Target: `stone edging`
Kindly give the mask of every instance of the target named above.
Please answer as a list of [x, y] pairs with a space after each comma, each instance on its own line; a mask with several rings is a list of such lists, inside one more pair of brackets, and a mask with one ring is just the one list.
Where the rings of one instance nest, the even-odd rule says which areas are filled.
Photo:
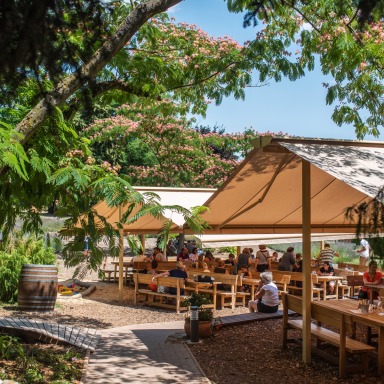
[[201, 367], [193, 354], [185, 342], [184, 345], [189, 354], [203, 377], [204, 381], [208, 384], [212, 384], [212, 383], [206, 375], [202, 368]]
[[86, 379], [87, 373], [90, 357], [90, 350], [87, 350], [82, 370], [82, 375], [80, 380], [80, 384], [84, 384], [86, 383]]

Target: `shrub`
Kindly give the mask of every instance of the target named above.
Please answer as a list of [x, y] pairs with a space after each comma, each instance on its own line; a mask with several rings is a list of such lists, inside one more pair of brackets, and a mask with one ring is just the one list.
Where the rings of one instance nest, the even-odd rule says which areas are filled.
[[8, 303], [16, 302], [17, 298], [19, 276], [23, 264], [44, 264], [48, 265], [55, 264], [57, 260], [52, 247], [47, 247], [44, 238], [36, 239], [31, 235], [28, 239], [17, 237], [10, 243], [5, 251], [0, 251], [0, 301]]

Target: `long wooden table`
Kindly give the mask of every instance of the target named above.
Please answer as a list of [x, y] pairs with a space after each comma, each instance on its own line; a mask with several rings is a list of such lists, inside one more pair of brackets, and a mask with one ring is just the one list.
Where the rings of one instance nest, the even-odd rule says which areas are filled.
[[343, 299], [339, 300], [318, 301], [316, 304], [327, 308], [331, 308], [345, 315], [352, 317], [353, 321], [360, 324], [366, 325], [369, 329], [374, 328], [378, 328], [378, 369], [379, 375], [384, 375], [384, 317], [376, 313], [362, 314], [357, 314], [350, 311], [351, 310], [356, 310], [358, 306], [358, 302], [350, 299]]
[[[326, 300], [331, 298], [338, 299], [338, 293], [339, 281], [344, 279], [343, 278], [342, 276], [334, 276], [336, 275], [330, 276], [324, 276], [318, 275], [318, 281], [320, 282], [324, 282], [324, 285], [323, 300]], [[335, 291], [334, 289], [335, 294], [331, 295], [327, 295], [326, 284], [326, 283], [330, 281], [336, 281], [336, 282]]]
[[[371, 290], [371, 292], [377, 291], [375, 292], [378, 292], [381, 290], [384, 290], [384, 284], [375, 285], [369, 284], [367, 284], [363, 285]], [[372, 305], [373, 301], [373, 294], [371, 294], [370, 297], [370, 302]]]

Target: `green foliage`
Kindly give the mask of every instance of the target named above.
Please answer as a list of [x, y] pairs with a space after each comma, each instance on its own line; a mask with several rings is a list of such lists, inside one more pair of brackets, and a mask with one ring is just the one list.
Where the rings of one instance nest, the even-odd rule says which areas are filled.
[[181, 306], [185, 307], [196, 306], [200, 308], [203, 305], [207, 304], [211, 304], [211, 302], [208, 294], [200, 294], [198, 293], [194, 292], [184, 300], [182, 301]]
[[20, 357], [24, 356], [23, 350], [21, 345], [18, 342], [18, 338], [13, 337], [8, 335], [4, 335], [0, 336], [0, 358], [8, 360], [16, 356], [20, 356]]
[[[368, 133], [378, 137], [380, 128], [383, 124], [384, 103], [382, 97], [384, 91], [383, 76], [383, 57], [382, 52], [384, 44], [383, 33], [382, 4], [379, 11], [372, 15], [365, 9], [365, 19], [369, 16], [369, 22], [360, 24], [362, 13], [358, 12], [361, 5], [368, 5], [369, 2], [361, 1], [352, 2], [347, 0], [334, 1], [324, 0], [317, 0], [301, 2], [293, 2], [274, 0], [268, 1], [238, 0], [228, 0], [228, 7], [231, 12], [247, 11], [244, 20], [244, 26], [255, 25], [259, 22], [265, 24], [262, 30], [257, 32], [255, 40], [251, 42], [250, 46], [264, 42], [267, 51], [279, 45], [286, 57], [292, 56], [292, 50], [296, 49], [295, 56], [302, 69], [313, 70], [316, 56], [320, 59], [320, 64], [323, 74], [333, 76], [333, 84], [323, 84], [327, 91], [326, 104], [337, 103], [332, 118], [337, 125], [352, 124], [358, 139], [363, 139]], [[382, 3], [378, 1], [369, 5]]]
[[18, 284], [20, 272], [23, 264], [43, 264], [48, 265], [55, 264], [56, 260], [56, 257], [52, 248], [50, 247], [46, 247], [44, 239], [42, 238], [36, 240], [32, 235], [26, 239], [18, 235], [5, 245], [4, 249], [0, 251], [0, 301], [8, 303], [17, 301]]

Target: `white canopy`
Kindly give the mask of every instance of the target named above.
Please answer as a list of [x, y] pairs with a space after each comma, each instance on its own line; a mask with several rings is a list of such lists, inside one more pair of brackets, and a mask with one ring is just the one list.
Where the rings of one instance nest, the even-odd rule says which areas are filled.
[[[184, 208], [189, 209], [196, 206], [200, 206], [213, 195], [216, 189], [182, 188], [145, 187], [135, 187], [133, 189], [142, 193], [149, 192], [156, 193], [160, 198], [160, 205], [178, 205]], [[164, 219], [157, 219], [149, 215], [145, 215], [132, 224], [123, 226], [125, 233], [129, 232], [133, 234], [154, 234], [158, 233], [165, 219], [170, 219], [173, 223], [171, 230], [172, 233], [179, 233], [183, 232], [183, 228], [184, 220], [183, 215], [166, 210], [164, 214]], [[111, 224], [115, 226], [119, 219], [119, 207], [108, 207], [105, 201], [101, 201], [91, 209], [97, 211], [98, 215], [102, 216]], [[138, 206], [132, 213], [132, 217], [140, 208]], [[122, 207], [122, 216], [125, 212], [127, 207]]]
[[[266, 235], [200, 235], [197, 237], [201, 240], [203, 248], [214, 248], [238, 246], [256, 246], [260, 244], [273, 244], [296, 243], [302, 242], [302, 237], [298, 235], [286, 234], [268, 234]], [[344, 240], [356, 238], [356, 235], [352, 234], [328, 234], [320, 233], [318, 234], [312, 234], [311, 239], [313, 241]]]

